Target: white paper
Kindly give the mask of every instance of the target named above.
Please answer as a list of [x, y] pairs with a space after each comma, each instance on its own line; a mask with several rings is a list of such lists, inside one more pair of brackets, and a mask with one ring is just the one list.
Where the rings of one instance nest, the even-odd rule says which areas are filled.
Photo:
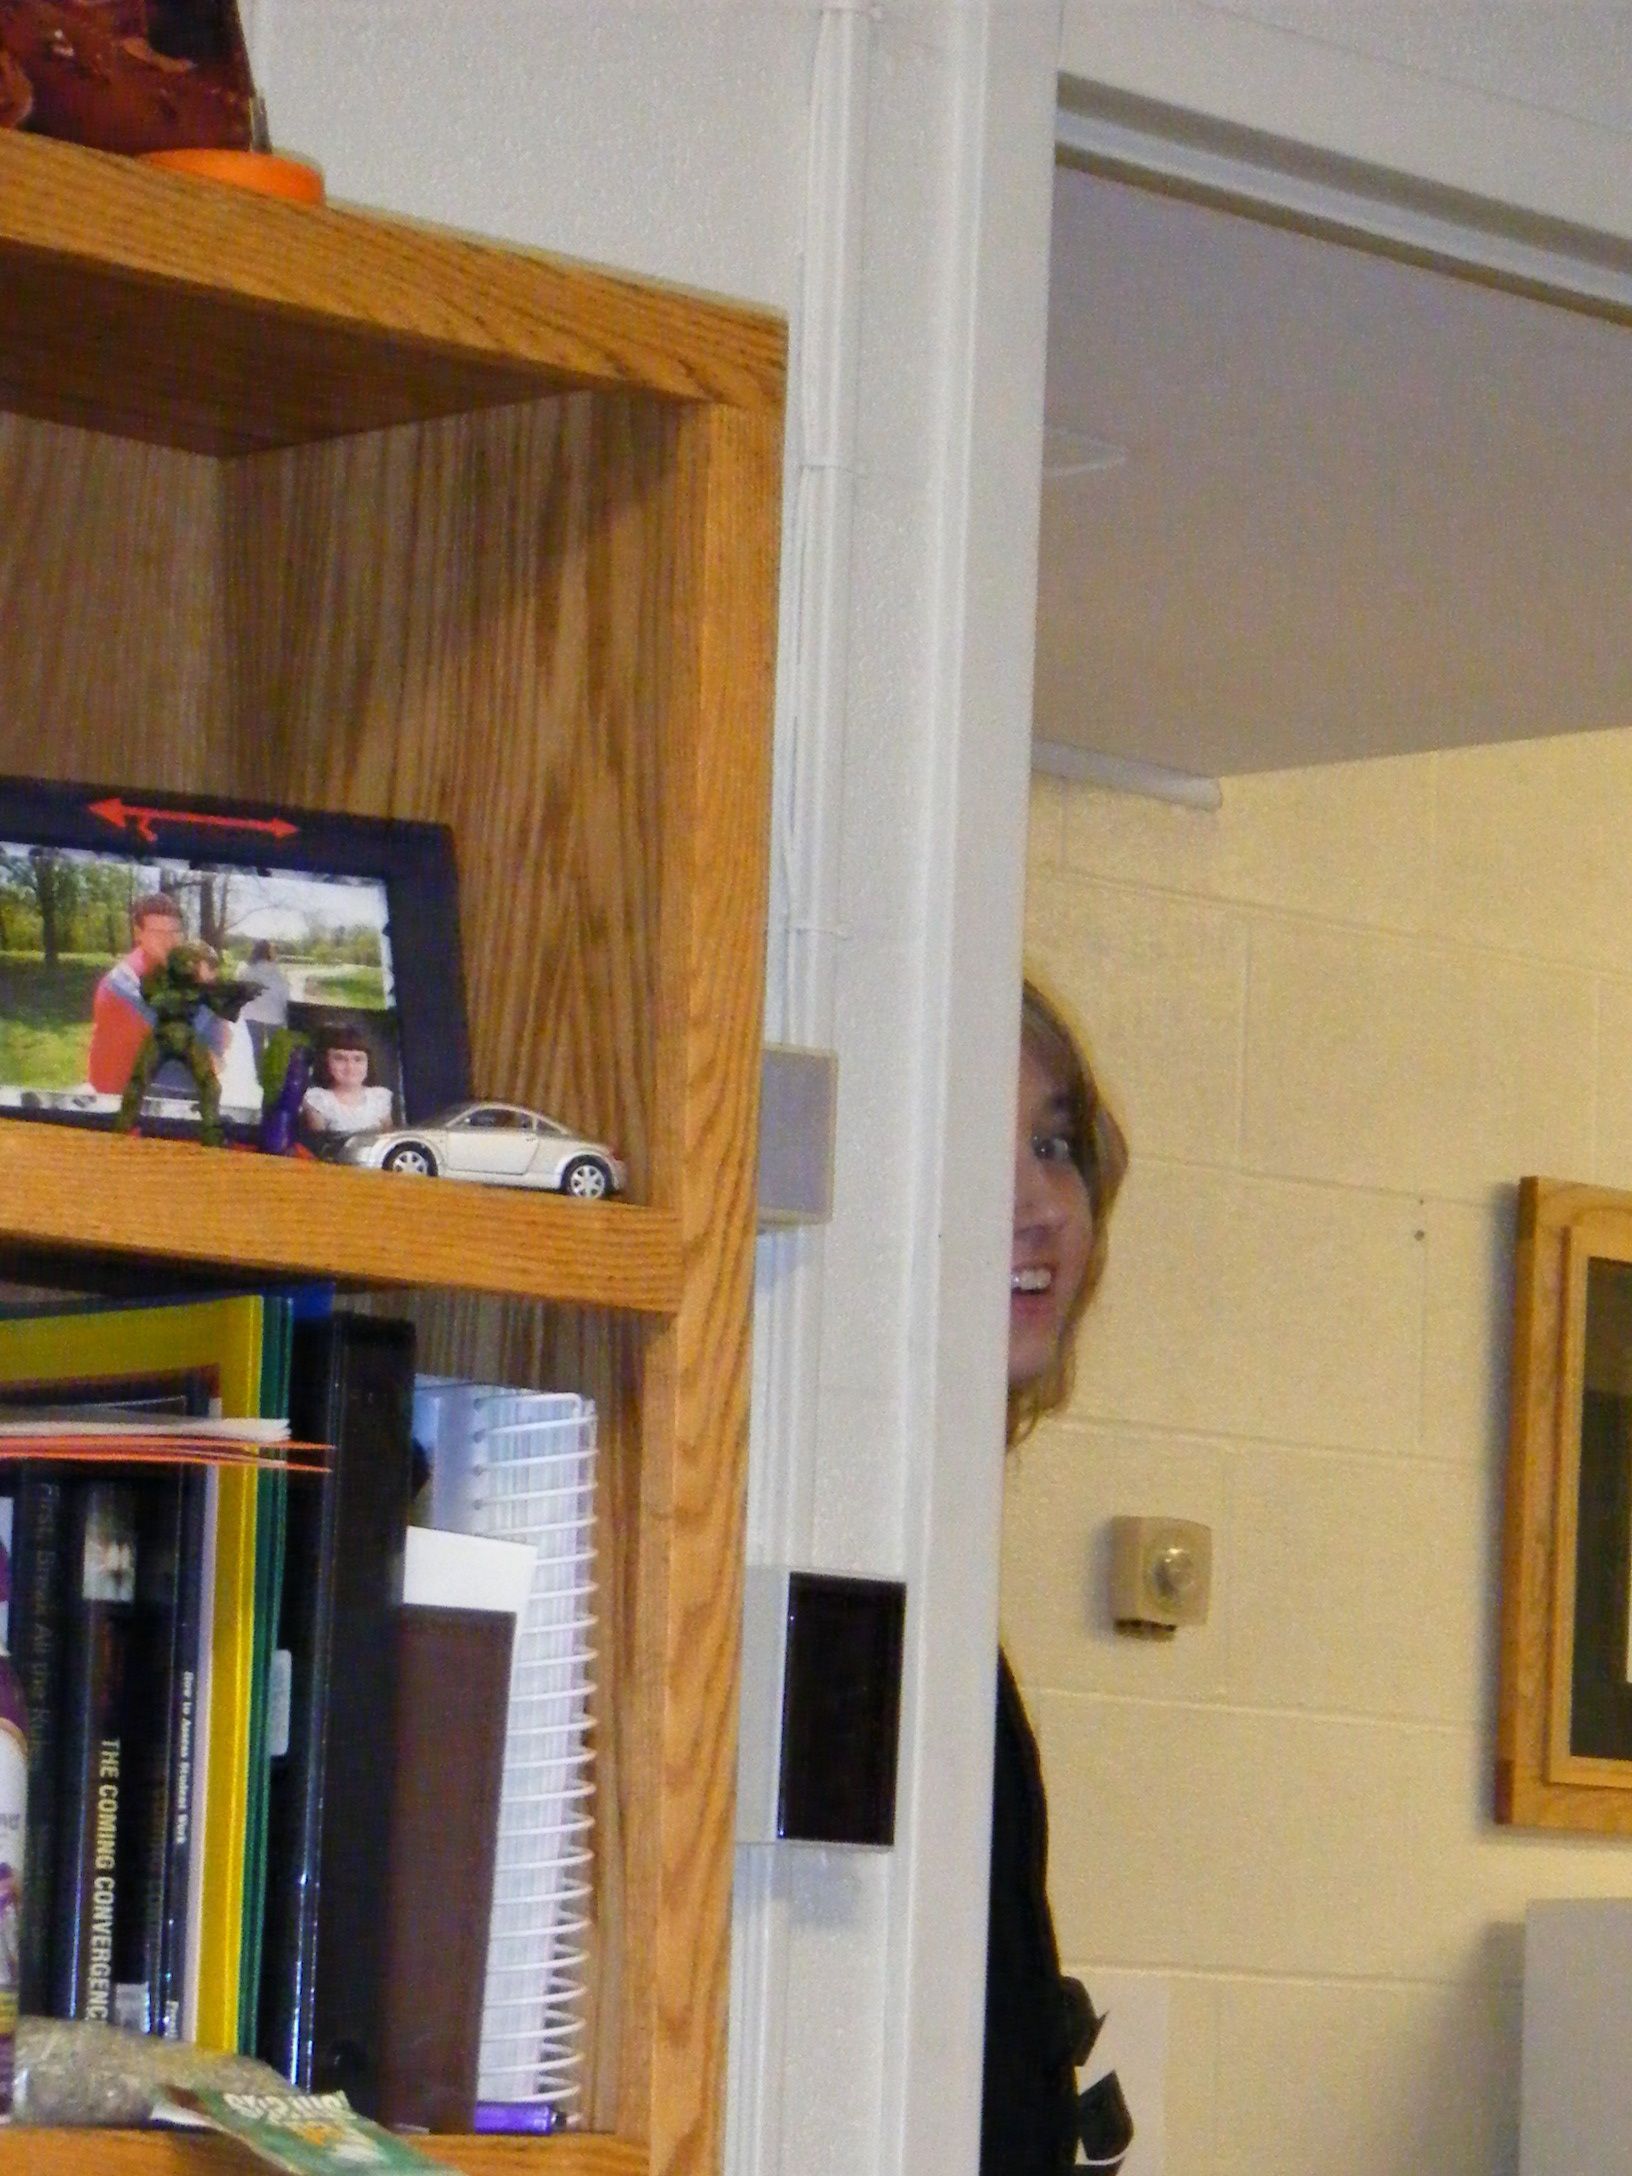
[[1106, 1970], [1087, 1970], [1082, 1973], [1093, 2007], [1105, 2020], [1087, 2066], [1079, 2075], [1079, 2086], [1085, 2088], [1110, 2071], [1117, 2074], [1135, 2129], [1133, 2142], [1121, 2166], [1121, 2176], [1161, 2176], [1165, 2165], [1165, 2115], [1169, 1994], [1167, 1980], [1155, 1974]]
[[520, 1616], [528, 1600], [536, 1553], [530, 1545], [440, 1530], [415, 1527], [408, 1529], [403, 1601], [409, 1606], [435, 1606]]

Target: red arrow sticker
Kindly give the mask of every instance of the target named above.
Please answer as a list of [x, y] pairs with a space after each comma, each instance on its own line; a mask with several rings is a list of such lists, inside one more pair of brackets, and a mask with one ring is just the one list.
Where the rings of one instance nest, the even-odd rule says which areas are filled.
[[179, 809], [169, 809], [127, 804], [116, 796], [88, 805], [88, 813], [98, 816], [120, 831], [131, 830], [147, 845], [158, 845], [157, 824], [183, 825], [262, 834], [281, 841], [298, 836], [299, 826], [283, 818], [254, 819]]

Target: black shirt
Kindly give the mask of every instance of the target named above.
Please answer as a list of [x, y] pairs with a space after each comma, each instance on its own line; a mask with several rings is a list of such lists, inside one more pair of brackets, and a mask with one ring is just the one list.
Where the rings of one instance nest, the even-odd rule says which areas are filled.
[[1062, 1977], [1047, 1893], [1047, 1810], [1036, 1743], [1007, 1659], [1000, 1654], [998, 1666], [980, 2176], [1048, 2176], [1075, 2165], [1079, 2140], [1097, 2166], [1113, 2172], [1131, 2142], [1132, 2128], [1114, 2073], [1079, 2097], [1074, 2069], [1087, 2059], [1100, 2025], [1081, 1983]]

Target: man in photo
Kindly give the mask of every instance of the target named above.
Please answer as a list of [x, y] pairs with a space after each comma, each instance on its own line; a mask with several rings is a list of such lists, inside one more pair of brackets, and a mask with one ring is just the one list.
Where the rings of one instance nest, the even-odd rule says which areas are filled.
[[[164, 966], [185, 932], [180, 905], [170, 894], [155, 892], [139, 896], [131, 908], [133, 947], [104, 974], [94, 992], [87, 1074], [91, 1087], [101, 1094], [122, 1095], [155, 1021], [154, 1011], [141, 994], [144, 975]], [[219, 1059], [228, 1031], [227, 1024], [205, 1013], [197, 1025]]]

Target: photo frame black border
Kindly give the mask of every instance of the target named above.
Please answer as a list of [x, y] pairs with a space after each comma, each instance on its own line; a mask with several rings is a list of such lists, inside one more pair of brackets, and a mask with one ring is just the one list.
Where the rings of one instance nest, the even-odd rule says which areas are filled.
[[[445, 825], [413, 819], [382, 818], [120, 784], [61, 783], [0, 776], [0, 839], [9, 844], [49, 846], [145, 859], [166, 856], [207, 865], [369, 879], [382, 883], [386, 891], [405, 1120], [422, 1123], [471, 1096], [469, 1037], [465, 1005], [457, 872], [452, 831]], [[106, 1130], [110, 1120], [97, 1112], [7, 1110], [1, 1117]]]

